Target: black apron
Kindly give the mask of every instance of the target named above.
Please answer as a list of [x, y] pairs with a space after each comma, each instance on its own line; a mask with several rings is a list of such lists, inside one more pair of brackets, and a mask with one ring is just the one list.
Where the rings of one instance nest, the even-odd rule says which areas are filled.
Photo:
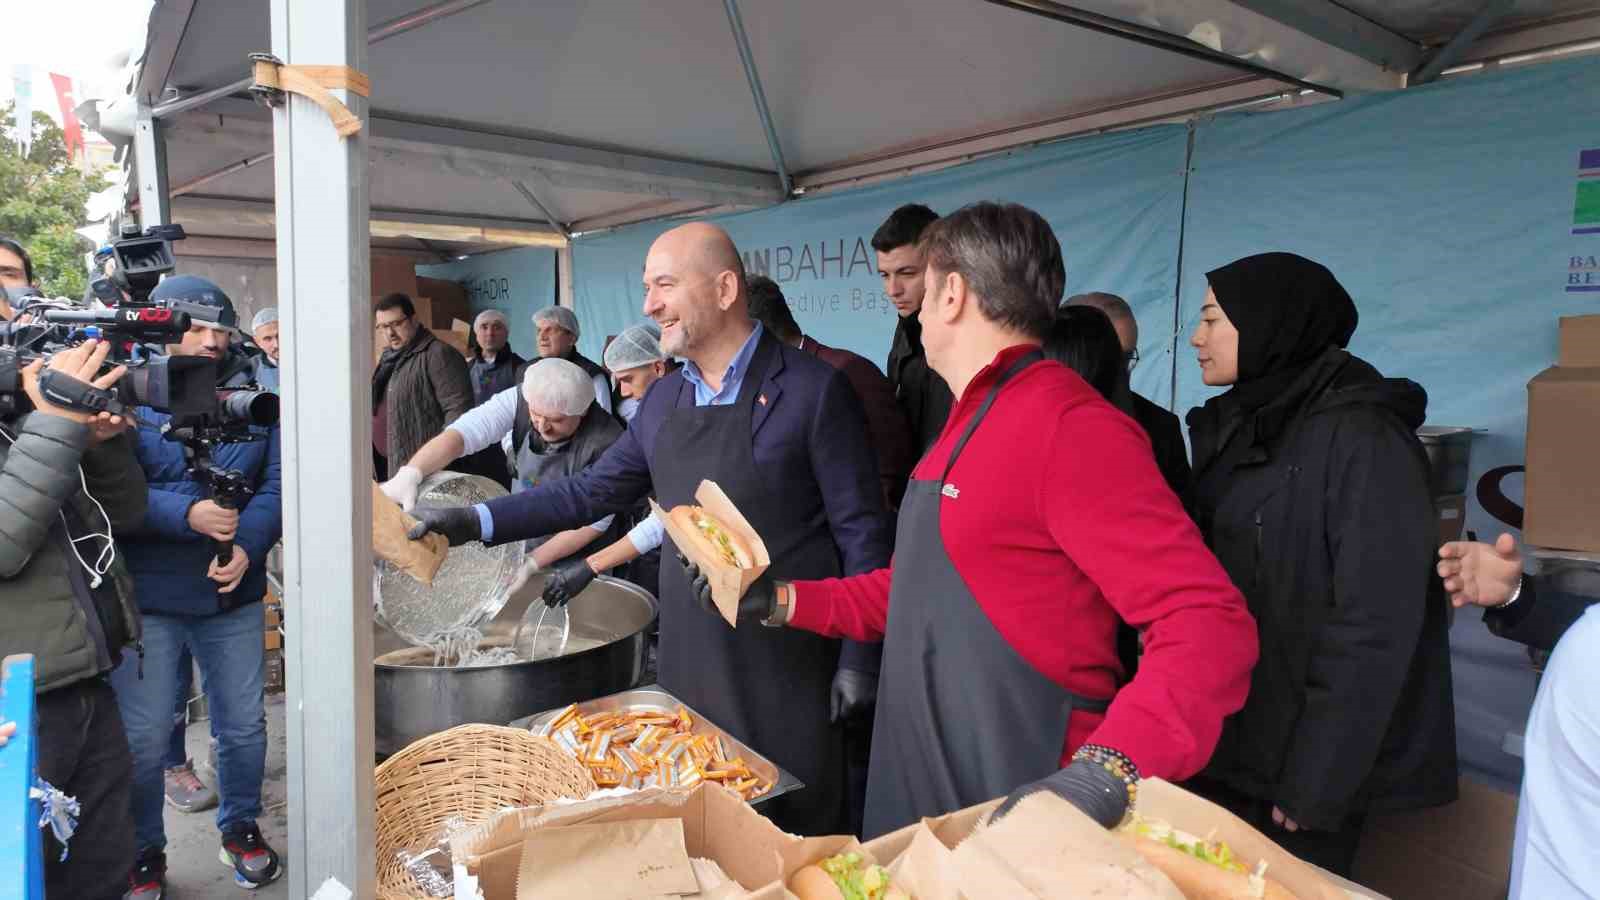
[[[864, 836], [869, 839], [909, 824], [997, 797], [1058, 770], [1072, 710], [1103, 712], [1110, 701], [1078, 697], [1039, 672], [1005, 641], [977, 602], [945, 551], [940, 529], [941, 498], [948, 473], [1007, 381], [1042, 356], [1035, 351], [1018, 360], [995, 384], [957, 442], [937, 480], [910, 480], [899, 512], [890, 600], [867, 791]], [[980, 497], [961, 500], [952, 485], [953, 502], [984, 502]]]
[[[659, 576], [661, 592], [658, 683], [721, 727], [802, 780], [806, 788], [763, 804], [761, 811], [786, 831], [807, 835], [840, 834], [848, 827], [843, 731], [829, 726], [829, 696], [840, 653], [840, 641], [796, 630], [747, 624], [736, 629], [698, 607], [669, 535]], [[758, 343], [735, 404], [724, 406], [693, 406], [693, 386], [685, 382], [677, 402], [658, 432], [653, 449], [652, 480], [660, 504], [667, 509], [690, 502], [702, 479], [714, 480], [760, 534], [773, 562], [767, 574], [781, 580], [830, 578], [841, 575], [840, 553], [827, 527], [798, 522], [783, 500], [783, 473], [758, 468], [753, 455], [752, 415], [772, 358], [779, 352], [776, 341], [765, 335]]]

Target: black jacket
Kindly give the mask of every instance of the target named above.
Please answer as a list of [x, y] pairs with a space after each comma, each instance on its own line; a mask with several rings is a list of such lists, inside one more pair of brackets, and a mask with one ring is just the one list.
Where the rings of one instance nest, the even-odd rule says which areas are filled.
[[948, 419], [954, 400], [952, 393], [943, 379], [928, 366], [921, 342], [921, 327], [915, 316], [899, 317], [886, 367], [886, 374], [895, 392], [895, 396], [911, 426], [918, 458], [935, 442]]
[[1260, 657], [1245, 707], [1229, 719], [1206, 774], [1250, 796], [1271, 802], [1304, 827], [1331, 831], [1365, 810], [1415, 808], [1449, 802], [1455, 798], [1457, 775], [1446, 600], [1434, 569], [1437, 535], [1424, 452], [1414, 433], [1425, 417], [1426, 394], [1411, 381], [1383, 378], [1372, 366], [1340, 349], [1319, 355], [1280, 395], [1251, 414], [1226, 416], [1216, 400], [1188, 415], [1195, 455], [1194, 512], [1207, 541], [1245, 596], [1259, 627]]
[[1182, 425], [1177, 415], [1136, 393], [1132, 393], [1133, 417], [1150, 438], [1158, 467], [1169, 486], [1178, 497], [1183, 497], [1188, 489], [1191, 473], [1187, 448], [1182, 433]]
[[1592, 605], [1597, 602], [1596, 598], [1537, 587], [1542, 579], [1525, 574], [1521, 593], [1516, 601], [1508, 607], [1486, 610], [1484, 616], [1485, 625], [1497, 636], [1524, 644], [1534, 650], [1551, 651], [1564, 633]]

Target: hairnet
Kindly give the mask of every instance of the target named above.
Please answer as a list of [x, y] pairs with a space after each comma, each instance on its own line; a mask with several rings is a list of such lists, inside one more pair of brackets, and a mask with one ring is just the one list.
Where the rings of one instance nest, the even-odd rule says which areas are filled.
[[523, 380], [523, 395], [528, 404], [570, 416], [582, 415], [595, 400], [594, 382], [584, 370], [575, 364], [559, 358], [544, 358], [528, 367]]
[[262, 309], [256, 313], [252, 320], [251, 329], [252, 333], [266, 325], [278, 323], [279, 319], [277, 308], [270, 307]]
[[509, 328], [508, 320], [505, 314], [499, 310], [493, 309], [486, 309], [479, 313], [474, 320], [473, 325], [474, 329], [486, 321], [498, 321], [503, 325]]
[[557, 306], [543, 307], [535, 312], [532, 318], [532, 323], [537, 327], [547, 320], [569, 332], [576, 338], [581, 336], [577, 319], [572, 310]]
[[616, 336], [605, 350], [603, 361], [605, 368], [614, 373], [654, 363], [665, 358], [659, 344], [660, 328], [652, 322], [629, 326]]

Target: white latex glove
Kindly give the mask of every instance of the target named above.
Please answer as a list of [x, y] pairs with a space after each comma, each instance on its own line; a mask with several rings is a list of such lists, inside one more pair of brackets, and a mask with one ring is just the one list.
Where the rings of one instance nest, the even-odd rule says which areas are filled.
[[380, 490], [390, 499], [399, 505], [406, 512], [411, 512], [415, 506], [420, 485], [424, 477], [420, 471], [414, 467], [407, 465], [401, 467], [390, 480], [380, 484]]
[[540, 570], [532, 554], [528, 554], [516, 574], [508, 595], [513, 595], [524, 587], [533, 575], [537, 574]]

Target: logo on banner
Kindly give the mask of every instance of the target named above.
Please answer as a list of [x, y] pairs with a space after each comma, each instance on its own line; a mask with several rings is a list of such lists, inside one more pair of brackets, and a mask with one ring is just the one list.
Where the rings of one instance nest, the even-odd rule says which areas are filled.
[[807, 316], [865, 313], [892, 316], [895, 312], [892, 300], [878, 291], [848, 283], [853, 280], [876, 285], [876, 258], [864, 237], [825, 239], [793, 245], [786, 244], [746, 250], [741, 254], [748, 274], [766, 276], [784, 287], [785, 298], [804, 328]]
[[[1600, 148], [1580, 151], [1574, 208], [1572, 234], [1600, 237]], [[1600, 250], [1591, 250], [1586, 253], [1573, 252], [1570, 257], [1568, 278], [1566, 292], [1600, 292]]]

